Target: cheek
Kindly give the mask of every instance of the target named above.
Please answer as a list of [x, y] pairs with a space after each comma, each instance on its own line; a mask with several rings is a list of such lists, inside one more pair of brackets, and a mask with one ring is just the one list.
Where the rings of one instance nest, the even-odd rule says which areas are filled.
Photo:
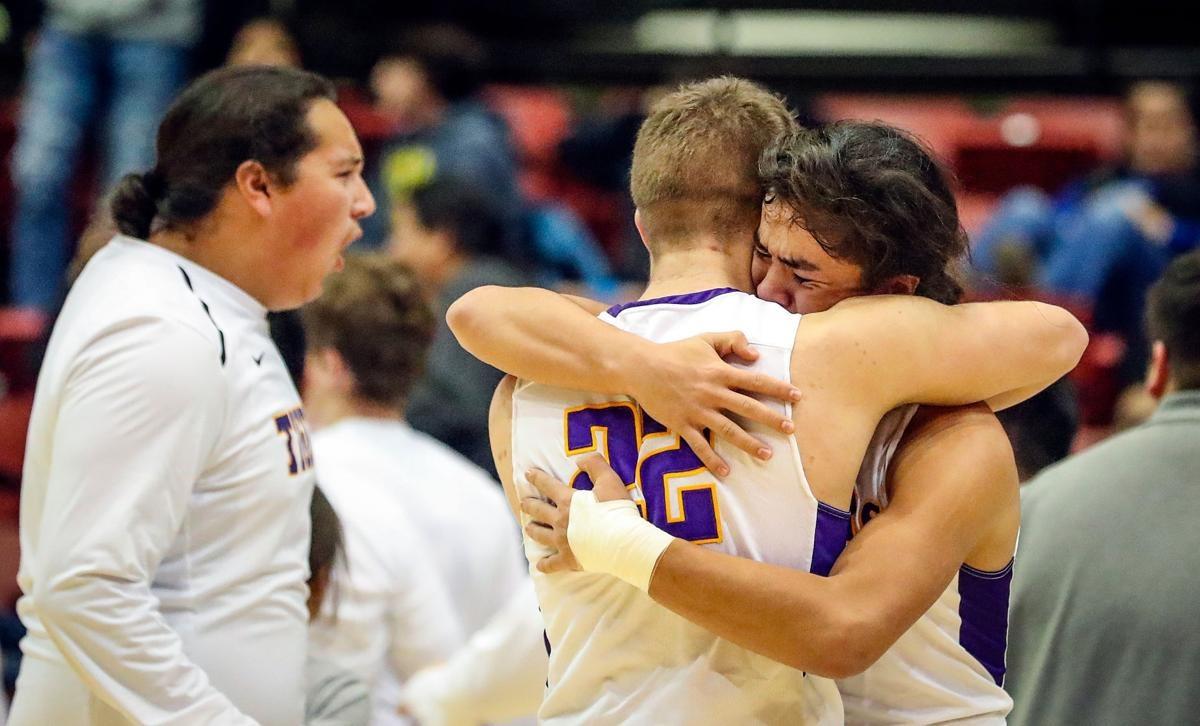
[[832, 290], [827, 288], [816, 290], [811, 290], [799, 287], [795, 295], [798, 308], [797, 312], [819, 312], [827, 310], [843, 300], [853, 296], [853, 293], [842, 290]]
[[762, 283], [767, 274], [769, 264], [756, 255], [752, 257], [751, 275], [752, 273], [752, 285], [756, 288]]
[[819, 291], [810, 290], [797, 286], [792, 295], [793, 307], [792, 312], [803, 314], [825, 311], [831, 304], [826, 301], [823, 294]]

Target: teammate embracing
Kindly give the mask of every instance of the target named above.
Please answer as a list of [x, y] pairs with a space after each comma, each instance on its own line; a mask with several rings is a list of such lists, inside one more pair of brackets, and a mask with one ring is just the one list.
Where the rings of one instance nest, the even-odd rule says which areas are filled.
[[[664, 100], [643, 126], [634, 155], [633, 189], [640, 229], [652, 256], [651, 281], [643, 300], [594, 318], [545, 291], [481, 289], [451, 310], [451, 325], [467, 347], [497, 366], [546, 383], [597, 391], [590, 395], [524, 382], [499, 393], [492, 415], [498, 466], [513, 485], [535, 466], [596, 495], [574, 496], [569, 548], [565, 526], [570, 491], [541, 476], [532, 479], [559, 507], [528, 499], [525, 510], [547, 526], [527, 526], [527, 552], [543, 573], [575, 565], [570, 548], [588, 572], [618, 575], [627, 585], [586, 572], [537, 578], [552, 651], [551, 675], [542, 718], [621, 718], [647, 722], [715, 722], [732, 717], [759, 721], [840, 719], [840, 705], [814, 674], [847, 677], [875, 661], [948, 590], [965, 562], [993, 572], [1002, 589], [1016, 533], [1016, 479], [1007, 442], [991, 414], [982, 406], [910, 425], [908, 412], [892, 415], [891, 431], [875, 431], [890, 410], [920, 401], [950, 405], [985, 400], [998, 407], [1032, 394], [1074, 366], [1086, 339], [1079, 324], [1058, 308], [1029, 303], [945, 306], [915, 297], [863, 298], [802, 317], [747, 295], [757, 207], [723, 227], [713, 224], [744, 187], [711, 183], [716, 168], [738, 180], [740, 155], [722, 144], [744, 139], [711, 117], [683, 124], [699, 111], [687, 99], [717, 93], [725, 79], [685, 88]], [[873, 124], [847, 124], [786, 137], [766, 158], [787, 166], [786, 176], [827, 174], [802, 196], [776, 181], [763, 213], [756, 279], [792, 270], [815, 310], [863, 293], [948, 291], [945, 265], [964, 245], [952, 197], [940, 172], [920, 146], [894, 128]], [[777, 409], [778, 430], [747, 424], [771, 448], [752, 460], [736, 421], [718, 420], [711, 449], [673, 418], [668, 403], [686, 384], [654, 401], [655, 357], [680, 352], [687, 337], [725, 327], [739, 329], [752, 346], [753, 373], [787, 379], [804, 390], [803, 404]], [[1002, 715], [1008, 707], [992, 676], [997, 653], [966, 646], [954, 633], [972, 678], [991, 683], [978, 714]], [[860, 494], [884, 510], [846, 549], [854, 484], [866, 454], [879, 464], [860, 478]], [[844, 682], [848, 719], [870, 719], [857, 706], [877, 697], [870, 683], [856, 693]], [[725, 407], [762, 421], [764, 403], [737, 395]], [[712, 634], [795, 668], [780, 672]], [[932, 707], [914, 720], [945, 720], [940, 699], [916, 699]], [[579, 475], [572, 456], [604, 452], [612, 467], [593, 457]], [[708, 631], [652, 609], [650, 597]], [[998, 667], [1003, 670], [1003, 636], [992, 623], [979, 632], [1001, 642]], [[907, 425], [910, 430], [888, 478], [890, 454]], [[629, 488], [637, 502], [596, 503]], [[673, 428], [660, 424], [620, 391], [628, 391]], [[961, 503], [978, 498], [986, 528]], [[904, 249], [912, 234], [929, 236], [924, 248]], [[960, 615], [990, 601], [972, 596]], [[888, 255], [866, 260], [876, 249], [882, 239]], [[975, 627], [975, 616], [960, 618], [963, 632]]]

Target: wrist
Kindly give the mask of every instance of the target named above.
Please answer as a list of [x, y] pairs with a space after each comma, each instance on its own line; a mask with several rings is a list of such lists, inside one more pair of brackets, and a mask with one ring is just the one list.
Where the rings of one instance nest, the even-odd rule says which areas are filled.
[[621, 345], [612, 347], [605, 357], [606, 366], [603, 374], [607, 380], [612, 382], [611, 389], [608, 393], [627, 395], [637, 399], [640, 384], [646, 380], [646, 372], [654, 363], [655, 358], [654, 351], [658, 348], [658, 344], [635, 335], [626, 334]]
[[568, 531], [568, 540], [577, 561], [584, 571], [606, 574], [616, 577], [647, 593], [658, 562], [674, 538], [641, 517], [636, 504], [626, 499], [598, 502], [592, 491], [579, 491], [572, 498]]

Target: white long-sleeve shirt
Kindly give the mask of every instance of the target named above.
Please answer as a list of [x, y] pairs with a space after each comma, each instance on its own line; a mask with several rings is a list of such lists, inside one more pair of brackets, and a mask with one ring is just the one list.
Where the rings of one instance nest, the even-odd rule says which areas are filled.
[[[500, 487], [480, 469], [440, 443], [396, 420], [349, 418], [314, 433], [320, 485], [342, 521], [346, 542], [348, 577], [335, 580], [339, 596], [337, 618], [313, 623], [312, 652], [355, 671], [372, 685], [376, 724], [405, 723], [395, 712], [402, 683], [417, 670], [450, 657], [470, 635], [504, 607], [526, 577], [521, 562], [518, 535]], [[374, 605], [386, 597], [399, 598], [389, 611]], [[535, 647], [543, 647], [539, 628], [529, 633]], [[432, 585], [414, 586], [415, 579], [433, 578]], [[409, 655], [398, 659], [396, 650]]]
[[484, 626], [504, 606], [526, 576], [519, 533], [500, 485], [475, 465], [444, 444], [398, 420], [366, 418], [346, 418], [313, 434], [318, 458], [318, 473], [323, 490], [340, 514], [339, 502], [354, 496], [401, 507], [433, 558], [433, 563], [451, 597], [453, 607], [467, 635]]
[[465, 639], [450, 598], [434, 566], [428, 545], [421, 539], [402, 508], [369, 492], [374, 481], [359, 481], [367, 487], [348, 492], [344, 486], [326, 494], [342, 522], [347, 567], [335, 569], [326, 602], [327, 607], [312, 624], [310, 632], [311, 655], [353, 673], [371, 689], [372, 724], [407, 723], [396, 711], [401, 684], [414, 672], [447, 659]]
[[467, 726], [521, 719], [520, 723], [534, 723], [533, 717], [541, 703], [548, 669], [548, 658], [543, 639], [543, 623], [532, 581], [526, 580], [511, 597], [508, 605], [483, 628], [473, 634], [465, 645], [445, 663], [420, 671], [405, 683], [401, 701], [423, 726]]
[[94, 257], [75, 284], [54, 329], [39, 378], [30, 425], [21, 499], [20, 615], [29, 632], [22, 644], [25, 656], [12, 723], [244, 724], [293, 725], [303, 720], [307, 614], [305, 609], [312, 457], [298, 395], [268, 334], [264, 307], [230, 282], [158, 246], [118, 236]]

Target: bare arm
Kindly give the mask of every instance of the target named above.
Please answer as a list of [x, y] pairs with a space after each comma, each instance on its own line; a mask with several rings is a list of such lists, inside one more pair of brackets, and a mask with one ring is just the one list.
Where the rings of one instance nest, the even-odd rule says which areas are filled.
[[[1017, 479], [1010, 447], [995, 418], [975, 410], [949, 425], [931, 426], [909, 440], [895, 461], [893, 496], [889, 506], [851, 541], [828, 577], [726, 555], [676, 539], [665, 549], [653, 573], [648, 592], [660, 604], [730, 641], [793, 667], [835, 678], [857, 674], [874, 662], [935, 602], [962, 563], [995, 526], [996, 511], [1016, 511]], [[523, 509], [537, 520], [554, 525], [550, 528], [530, 526], [525, 531], [559, 549], [559, 553], [538, 563], [542, 570], [568, 569], [592, 535], [572, 528], [569, 543], [565, 541], [571, 491], [555, 488], [543, 473], [529, 479], [559, 506], [530, 498], [521, 501]], [[600, 500], [625, 496], [615, 475], [599, 457], [586, 461]]]
[[632, 396], [655, 419], [682, 436], [710, 469], [720, 475], [728, 469], [702, 432], [707, 428], [749, 454], [763, 456], [764, 446], [727, 414], [735, 414], [787, 433], [794, 424], [748, 393], [786, 400], [798, 400], [799, 394], [790, 384], [759, 373], [737, 369], [721, 359], [730, 355], [753, 361], [758, 354], [740, 333], [713, 334], [667, 344], [657, 344], [602, 322], [591, 311], [599, 304], [573, 300], [545, 289], [487, 286], [474, 289], [452, 304], [447, 313], [447, 323], [464, 348], [482, 360], [517, 377], [549, 385], [607, 394]]
[[829, 311], [805, 317], [797, 334], [797, 361], [821, 361], [825, 382], [875, 404], [881, 413], [902, 404], [916, 402], [939, 405], [959, 405], [986, 400], [994, 410], [1020, 402], [1054, 382], [1077, 364], [1089, 339], [1084, 328], [1069, 312], [1056, 306], [1032, 301], [978, 303], [947, 306], [911, 296], [873, 296], [844, 301]]
[[511, 439], [512, 397], [517, 379], [506, 375], [496, 387], [489, 410], [489, 434], [494, 463], [510, 508], [519, 526], [521, 519], [518, 502], [519, 498], [513, 480]]

